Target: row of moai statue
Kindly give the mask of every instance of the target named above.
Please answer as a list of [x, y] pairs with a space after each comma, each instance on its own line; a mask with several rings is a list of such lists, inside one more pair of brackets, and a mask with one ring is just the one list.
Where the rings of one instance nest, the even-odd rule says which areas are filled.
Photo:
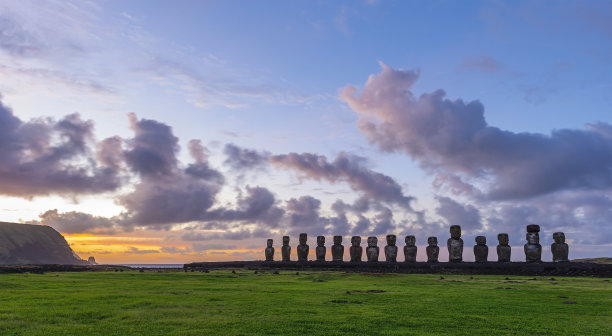
[[[523, 246], [527, 262], [541, 262], [542, 247], [539, 242], [539, 225], [532, 224], [527, 226], [526, 244]], [[463, 244], [461, 237], [461, 227], [453, 224], [450, 228], [450, 237], [447, 241], [447, 247], [449, 254], [449, 262], [463, 262]], [[569, 247], [565, 242], [565, 236], [563, 232], [555, 232], [553, 236], [554, 242], [551, 246], [554, 262], [568, 262]], [[510, 262], [511, 250], [509, 243], [509, 237], [507, 233], [499, 233], [497, 249], [498, 262]], [[486, 244], [486, 236], [477, 236], [475, 240], [476, 244], [473, 249], [476, 262], [487, 262], [489, 248]], [[384, 249], [386, 262], [397, 262], [398, 248], [396, 244], [396, 235], [391, 234], [386, 236], [387, 245]], [[417, 249], [415, 236], [409, 235], [405, 237], [404, 255], [406, 262], [416, 262]], [[378, 262], [379, 256], [378, 237], [367, 237], [366, 257], [368, 262]], [[351, 240], [350, 255], [350, 262], [358, 262], [362, 261], [363, 248], [361, 246], [361, 236], [353, 236]], [[437, 237], [429, 237], [426, 252], [428, 262], [438, 262], [439, 250]], [[307, 234], [302, 232], [299, 236], [299, 244], [297, 248], [298, 261], [308, 261], [309, 245], [307, 245]], [[342, 236], [333, 236], [334, 243], [331, 248], [333, 261], [343, 261], [344, 249], [342, 242]], [[316, 261], [325, 261], [326, 251], [324, 236], [317, 236]], [[281, 248], [282, 261], [290, 261], [291, 246], [289, 244], [290, 236], [283, 236], [283, 244]], [[268, 238], [265, 253], [266, 261], [274, 261], [274, 253], [273, 240]]]

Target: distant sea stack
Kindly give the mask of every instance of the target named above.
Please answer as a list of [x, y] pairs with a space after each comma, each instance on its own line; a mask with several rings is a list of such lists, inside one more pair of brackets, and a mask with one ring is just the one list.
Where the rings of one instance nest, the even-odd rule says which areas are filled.
[[0, 264], [65, 264], [88, 265], [87, 261], [81, 259], [75, 254], [61, 234], [48, 226], [0, 222]]

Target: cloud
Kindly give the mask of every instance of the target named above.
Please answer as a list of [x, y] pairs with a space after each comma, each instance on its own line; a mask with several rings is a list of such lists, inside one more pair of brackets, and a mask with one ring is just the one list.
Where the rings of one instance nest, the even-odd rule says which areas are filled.
[[267, 164], [270, 153], [266, 152], [259, 152], [255, 150], [242, 148], [232, 144], [225, 144], [224, 152], [227, 158], [223, 163], [234, 170], [239, 171], [263, 167]]
[[147, 249], [140, 249], [136, 247], [128, 247], [128, 250], [127, 250], [122, 253], [131, 254], [141, 255], [146, 254], [153, 254], [160, 253], [160, 251], [159, 250]]
[[95, 216], [85, 213], [72, 211], [72, 212], [59, 213], [57, 209], [49, 210], [44, 213], [39, 215], [40, 221], [36, 221], [37, 223], [50, 226], [63, 233], [87, 233], [110, 234], [116, 233], [115, 226], [115, 222], [111, 219], [105, 217]]
[[463, 231], [474, 233], [482, 230], [483, 226], [481, 216], [479, 210], [470, 204], [464, 205], [450, 198], [441, 196], [437, 196], [436, 199], [438, 201], [439, 205], [435, 212], [446, 220], [447, 226], [454, 225], [460, 225]]
[[466, 182], [477, 182], [485, 186], [484, 197], [492, 200], [517, 199], [536, 196], [563, 190], [608, 190], [612, 185], [612, 141], [608, 134], [600, 131], [610, 125], [602, 123], [597, 127], [581, 130], [567, 129], [555, 130], [549, 135], [533, 133], [515, 133], [487, 125], [484, 116], [484, 106], [478, 101], [467, 102], [446, 99], [443, 89], [415, 97], [410, 88], [418, 78], [418, 73], [410, 70], [395, 70], [381, 63], [382, 70], [379, 74], [370, 76], [360, 93], [352, 86], [345, 87], [340, 96], [359, 116], [357, 125], [368, 141], [386, 152], [403, 152], [420, 163], [422, 167], [434, 173], [459, 175]]
[[480, 56], [472, 56], [465, 59], [461, 65], [460, 68], [468, 70], [478, 70], [487, 73], [494, 73], [501, 70], [505, 67], [491, 56], [482, 55]]

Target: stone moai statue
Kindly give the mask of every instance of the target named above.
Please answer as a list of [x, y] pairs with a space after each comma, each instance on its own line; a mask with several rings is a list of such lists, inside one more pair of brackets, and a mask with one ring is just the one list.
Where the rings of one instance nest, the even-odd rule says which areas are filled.
[[475, 240], [476, 244], [473, 249], [474, 250], [475, 262], [487, 262], [488, 254], [488, 247], [486, 244], [486, 237], [484, 236], [476, 236]]
[[451, 225], [450, 230], [451, 237], [447, 241], [447, 246], [449, 254], [449, 262], [462, 262], [463, 242], [461, 238], [461, 227], [458, 225]]
[[404, 238], [406, 239], [405, 240], [406, 246], [404, 246], [404, 251], [405, 261], [408, 262], [416, 262], [417, 248], [415, 244], [416, 240], [414, 235], [409, 235]]
[[299, 244], [297, 247], [298, 261], [304, 262], [308, 260], [309, 247], [310, 246], [306, 244], [307, 240], [307, 234], [305, 233], [300, 233], [299, 238]]
[[567, 243], [565, 243], [565, 236], [563, 232], [554, 232], [553, 235], [554, 242], [551, 246], [551, 251], [553, 255], [553, 262], [569, 262], [568, 256], [569, 248]]
[[366, 257], [367, 255], [368, 262], [378, 262], [379, 252], [379, 248], [377, 245], [378, 240], [377, 237], [372, 236], [367, 238], [368, 247], [366, 249]]
[[426, 251], [428, 260], [426, 261], [431, 262], [438, 262], [439, 250], [438, 244], [437, 237], [428, 237], [428, 246], [426, 247]]
[[331, 248], [332, 252], [332, 260], [335, 261], [343, 261], [344, 250], [344, 246], [342, 244], [342, 236], [334, 236], [333, 239], [334, 244]]
[[527, 226], [527, 231], [526, 238], [527, 242], [524, 246], [524, 250], [526, 257], [526, 262], [541, 262], [541, 256], [542, 248], [539, 242], [539, 233], [540, 229], [539, 225], [533, 224]]
[[387, 244], [384, 249], [385, 253], [385, 258], [387, 262], [396, 262], [397, 260], [398, 249], [396, 245], [396, 235], [390, 234], [386, 236], [386, 240]]
[[325, 245], [325, 237], [323, 236], [317, 236], [317, 240], [316, 255], [316, 260], [319, 261], [325, 261], [326, 248]]
[[281, 248], [282, 257], [282, 261], [290, 261], [291, 247], [289, 244], [290, 240], [290, 237], [288, 236], [283, 236], [282, 240], [283, 244]]
[[360, 246], [361, 242], [361, 237], [359, 236], [353, 236], [351, 239], [351, 246], [349, 250], [350, 254], [350, 261], [353, 262], [361, 262], [362, 260], [363, 248]]
[[509, 237], [507, 233], [499, 233], [498, 236], [499, 245], [497, 247], [498, 262], [510, 262], [511, 256], [511, 248], [509, 245]]
[[265, 260], [268, 261], [273, 261], [274, 257], [274, 254], [275, 250], [273, 246], [273, 239], [267, 239], [267, 246], [265, 250]]

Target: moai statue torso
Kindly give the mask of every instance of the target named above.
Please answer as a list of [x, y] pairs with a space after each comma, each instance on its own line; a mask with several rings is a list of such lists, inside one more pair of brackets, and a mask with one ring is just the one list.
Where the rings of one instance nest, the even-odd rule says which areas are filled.
[[499, 245], [497, 247], [498, 262], [510, 262], [511, 258], [511, 248], [509, 245], [509, 237], [507, 233], [499, 233], [498, 236]]
[[475, 262], [487, 262], [488, 254], [488, 247], [486, 244], [486, 237], [484, 236], [477, 236], [475, 239], [476, 244], [473, 249], [474, 250]]
[[372, 237], [367, 238], [368, 247], [366, 249], [366, 253], [368, 261], [369, 262], [378, 262], [379, 252], [379, 248], [377, 245], [377, 237]]
[[361, 262], [362, 260], [363, 248], [360, 246], [361, 242], [361, 237], [359, 236], [353, 236], [351, 239], [351, 246], [349, 250], [350, 254], [350, 261], [353, 262]]
[[344, 250], [344, 246], [340, 243], [342, 243], [342, 236], [335, 236], [333, 237], [334, 245], [333, 244], [331, 248], [332, 250], [332, 260], [335, 261], [343, 261]]
[[316, 260], [319, 261], [325, 261], [326, 248], [325, 245], [325, 237], [323, 236], [318, 236], [317, 239], [316, 256]]
[[396, 262], [397, 260], [398, 249], [396, 245], [396, 235], [391, 234], [386, 236], [386, 239], [387, 245], [384, 250], [385, 252], [385, 258], [387, 262]]
[[283, 244], [281, 248], [282, 257], [282, 261], [290, 261], [291, 247], [290, 245], [289, 247], [290, 237], [288, 236], [283, 236], [282, 241], [283, 239]]
[[553, 262], [569, 262], [568, 256], [569, 248], [567, 243], [565, 243], [565, 236], [563, 232], [554, 232], [553, 235], [554, 242], [551, 246], [551, 250], [553, 257]]
[[265, 250], [265, 260], [268, 261], [273, 261], [274, 258], [274, 254], [275, 250], [273, 246], [273, 241], [272, 239], [268, 239], [267, 242], [267, 246]]
[[300, 233], [299, 238], [299, 244], [297, 247], [298, 261], [304, 262], [308, 260], [309, 247], [306, 243], [307, 241], [307, 234], [305, 233]]
[[526, 262], [541, 262], [541, 256], [542, 248], [539, 242], [539, 233], [540, 229], [539, 225], [532, 224], [527, 226], [527, 231], [526, 238], [527, 242], [524, 246], [524, 250], [526, 257]]
[[437, 237], [429, 237], [428, 240], [428, 246], [426, 247], [427, 259], [428, 262], [438, 262], [439, 250], [438, 244]]
[[416, 242], [415, 236], [410, 235], [405, 237], [405, 240], [406, 246], [404, 246], [404, 251], [405, 261], [408, 262], [416, 262], [417, 248], [416, 244], [415, 246], [415, 240]]
[[449, 262], [462, 262], [463, 242], [461, 238], [461, 227], [458, 225], [452, 225], [450, 228], [451, 239], [450, 237], [447, 241], [447, 246], [449, 254]]

